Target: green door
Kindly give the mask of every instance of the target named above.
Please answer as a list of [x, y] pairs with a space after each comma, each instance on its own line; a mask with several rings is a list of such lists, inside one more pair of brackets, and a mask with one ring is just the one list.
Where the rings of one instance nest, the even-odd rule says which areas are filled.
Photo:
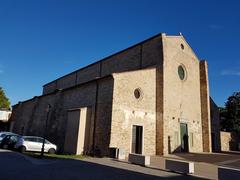
[[180, 127], [181, 143], [181, 151], [183, 152], [187, 152], [189, 151], [188, 134], [188, 128], [186, 123], [180, 123]]

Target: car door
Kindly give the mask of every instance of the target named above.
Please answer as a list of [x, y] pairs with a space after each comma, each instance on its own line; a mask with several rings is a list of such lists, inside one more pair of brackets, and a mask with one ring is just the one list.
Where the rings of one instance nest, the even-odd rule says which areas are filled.
[[10, 135], [9, 148], [13, 148], [17, 142], [19, 138], [19, 136], [13, 135], [11, 137]]
[[24, 139], [24, 143], [28, 151], [34, 151], [34, 143], [33, 139], [29, 137], [25, 137]]
[[[44, 150], [44, 152], [48, 152], [49, 148], [50, 150], [50, 145], [52, 144], [48, 143], [50, 142], [45, 139]], [[39, 140], [41, 143], [41, 147], [42, 149], [43, 138], [39, 138]], [[40, 150], [41, 152], [41, 149]]]
[[30, 151], [37, 151], [37, 143], [36, 138], [32, 137], [28, 137], [30, 138], [26, 138], [25, 141], [25, 142], [27, 146], [27, 150]]
[[[43, 138], [38, 138], [40, 137], [36, 138], [37, 142], [37, 148], [36, 146], [37, 150], [35, 151], [41, 152], [43, 143]], [[45, 149], [45, 148], [44, 147], [44, 149]]]
[[4, 137], [1, 143], [1, 147], [5, 149], [7, 149], [9, 145], [10, 137], [12, 136], [8, 135]]
[[45, 152], [48, 152], [51, 147], [52, 147], [50, 142], [47, 140], [45, 140], [45, 149], [44, 147]]

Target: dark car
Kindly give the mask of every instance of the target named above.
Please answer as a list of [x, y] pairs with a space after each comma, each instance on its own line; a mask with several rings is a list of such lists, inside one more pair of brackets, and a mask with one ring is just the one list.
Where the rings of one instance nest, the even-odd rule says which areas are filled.
[[16, 144], [21, 136], [20, 135], [16, 135], [17, 134], [13, 135], [6, 135], [2, 140], [0, 144], [0, 148], [7, 149], [14, 149], [15, 144]]

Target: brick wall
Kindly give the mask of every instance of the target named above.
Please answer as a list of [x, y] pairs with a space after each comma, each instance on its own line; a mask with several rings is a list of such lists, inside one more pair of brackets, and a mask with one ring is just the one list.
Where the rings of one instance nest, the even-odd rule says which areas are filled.
[[[127, 154], [131, 152], [132, 134], [132, 125], [139, 125], [143, 127], [143, 154], [150, 155], [155, 155], [156, 151], [156, 72], [155, 68], [153, 69], [148, 69], [129, 72], [121, 73], [114, 73], [114, 83], [113, 100], [112, 115], [111, 136], [110, 147], [124, 149], [125, 153]], [[141, 95], [139, 99], [135, 98], [134, 91], [138, 88], [140, 89]]]
[[[60, 151], [64, 151], [63, 150], [67, 120], [67, 111], [70, 109], [82, 107], [90, 107], [92, 111], [90, 120], [91, 120], [90, 136], [89, 149], [92, 148], [93, 139], [94, 123], [96, 117], [95, 127], [95, 146], [97, 146], [102, 150], [101, 154], [107, 154], [110, 138], [110, 133], [111, 111], [112, 91], [113, 85], [111, 76], [108, 78], [100, 79], [77, 87], [68, 89], [47, 95], [35, 98], [19, 104], [13, 107], [13, 115], [10, 122], [14, 122], [13, 131], [20, 134], [28, 135], [32, 135], [43, 136], [45, 127], [46, 119], [46, 109], [48, 104], [51, 104], [52, 107], [49, 115], [47, 133], [47, 139], [54, 143], [58, 144]], [[97, 90], [99, 94], [98, 99], [96, 98]], [[97, 114], [95, 117], [95, 109], [97, 109]], [[24, 131], [22, 131], [22, 127], [24, 127]], [[98, 82], [98, 88], [96, 87]]]

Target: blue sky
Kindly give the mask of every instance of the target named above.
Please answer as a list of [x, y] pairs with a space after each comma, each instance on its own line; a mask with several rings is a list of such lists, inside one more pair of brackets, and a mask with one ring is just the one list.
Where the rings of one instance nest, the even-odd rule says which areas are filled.
[[170, 0], [166, 1], [156, 0], [120, 0], [116, 1], [110, 0], [41, 0], [37, 1], [33, 0], [0, 0], [0, 84], [5, 90], [7, 95], [10, 99], [12, 104], [25, 100], [42, 93], [42, 85], [72, 71], [94, 62], [102, 58], [161, 32], [165, 32], [170, 35], [182, 32], [185, 37], [200, 59], [206, 59], [209, 64], [209, 74], [211, 95], [217, 104], [222, 106], [229, 95], [236, 91], [240, 91], [240, 59], [239, 55], [240, 49], [240, 1], [204, 1]]

